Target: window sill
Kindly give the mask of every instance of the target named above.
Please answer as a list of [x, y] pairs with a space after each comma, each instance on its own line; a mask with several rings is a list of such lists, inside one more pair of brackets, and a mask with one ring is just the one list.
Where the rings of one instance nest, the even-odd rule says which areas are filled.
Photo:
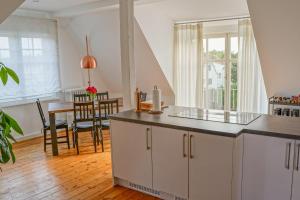
[[[16, 100], [17, 101], [4, 102], [0, 103], [0, 108], [6, 108], [18, 106], [26, 105], [30, 104], [35, 103], [37, 98], [31, 98], [33, 99]], [[39, 99], [41, 102], [50, 101], [60, 100], [61, 98], [57, 95], [53, 95], [55, 96], [39, 97]]]

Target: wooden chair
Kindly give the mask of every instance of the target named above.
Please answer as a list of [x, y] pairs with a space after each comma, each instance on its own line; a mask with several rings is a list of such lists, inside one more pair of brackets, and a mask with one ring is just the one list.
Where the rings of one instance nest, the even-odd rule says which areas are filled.
[[[43, 127], [44, 143], [44, 150], [46, 153], [46, 145], [48, 145], [52, 144], [51, 139], [51, 137], [47, 137], [47, 133], [48, 129], [50, 132], [50, 123], [46, 121], [46, 119], [44, 115], [44, 113], [42, 109], [41, 104], [39, 99], [37, 99], [36, 102], [40, 116], [42, 121]], [[55, 123], [57, 131], [59, 129], [65, 129], [66, 135], [57, 137], [58, 140], [61, 139], [66, 139], [62, 141], [58, 141], [58, 144], [59, 143], [67, 143], [68, 147], [69, 150], [70, 148], [69, 135], [69, 131], [68, 124], [66, 120], [55, 120], [57, 121]], [[51, 142], [48, 142], [49, 141]]]
[[100, 116], [104, 116], [104, 117], [99, 119], [100, 123], [100, 125], [101, 129], [99, 130], [105, 129], [109, 129], [110, 125], [109, 119], [110, 115], [111, 115], [115, 114], [119, 112], [119, 104], [118, 99], [110, 99], [112, 100], [100, 101], [98, 103], [98, 108]]
[[104, 147], [103, 140], [104, 142], [103, 134], [102, 130], [106, 130], [110, 128], [110, 125], [109, 116], [115, 114], [119, 112], [119, 103], [118, 99], [110, 99], [112, 100], [98, 101], [98, 111], [101, 117], [99, 119], [98, 117], [100, 129], [100, 136], [99, 136], [101, 139], [102, 151], [104, 151]]
[[73, 101], [76, 102], [85, 102], [90, 101], [90, 96], [88, 94], [84, 93], [76, 93], [74, 94], [73, 95]]
[[109, 95], [108, 90], [107, 92], [103, 92], [99, 93], [96, 94], [96, 99], [97, 101], [104, 100], [108, 100], [109, 99]]
[[[93, 101], [90, 101], [86, 102], [75, 102], [73, 103], [74, 109], [74, 124], [73, 128], [74, 138], [74, 143], [76, 147], [77, 153], [78, 154], [79, 154], [78, 135], [79, 132], [85, 132], [90, 131], [93, 138], [93, 141], [95, 152], [97, 152], [97, 142], [99, 145], [99, 136], [98, 134], [99, 122], [96, 121], [95, 114], [95, 110], [94, 103]], [[104, 149], [102, 145], [102, 150]]]

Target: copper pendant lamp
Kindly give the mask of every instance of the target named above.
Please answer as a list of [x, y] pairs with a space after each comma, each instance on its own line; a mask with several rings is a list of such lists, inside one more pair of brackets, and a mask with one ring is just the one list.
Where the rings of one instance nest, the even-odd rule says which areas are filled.
[[81, 61], [81, 68], [83, 69], [87, 69], [88, 71], [88, 85], [91, 86], [90, 73], [90, 69], [95, 69], [97, 66], [97, 62], [95, 58], [95, 57], [89, 55], [89, 52], [88, 39], [86, 35], [86, 45], [87, 55], [82, 58]]

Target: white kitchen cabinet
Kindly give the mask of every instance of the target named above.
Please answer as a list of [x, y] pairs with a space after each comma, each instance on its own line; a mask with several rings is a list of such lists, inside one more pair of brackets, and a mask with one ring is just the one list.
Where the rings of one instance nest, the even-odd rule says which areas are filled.
[[187, 199], [188, 197], [188, 132], [179, 130], [152, 126], [152, 148], [153, 170], [153, 188], [156, 190], [166, 192], [175, 196]]
[[151, 126], [112, 120], [111, 125], [112, 149], [112, 153], [113, 173], [114, 177], [120, 178], [131, 182], [137, 184], [150, 188], [152, 188], [152, 173], [151, 144]]
[[294, 168], [293, 179], [292, 196], [292, 200], [299, 200], [300, 198], [300, 159], [300, 141], [296, 141], [294, 151], [295, 152], [294, 155], [295, 155], [294, 160]]
[[232, 196], [231, 194], [232, 186], [233, 156], [233, 152], [234, 138], [212, 135], [207, 134], [195, 133], [189, 132], [189, 145], [190, 150], [189, 155], [190, 158], [189, 163], [189, 199], [192, 200], [231, 200]]
[[[243, 170], [242, 193], [242, 200], [289, 200], [291, 197], [291, 192], [293, 172], [293, 164], [294, 146], [295, 142], [294, 140], [249, 134], [244, 134], [244, 147]], [[294, 200], [299, 200], [299, 198], [295, 198]]]

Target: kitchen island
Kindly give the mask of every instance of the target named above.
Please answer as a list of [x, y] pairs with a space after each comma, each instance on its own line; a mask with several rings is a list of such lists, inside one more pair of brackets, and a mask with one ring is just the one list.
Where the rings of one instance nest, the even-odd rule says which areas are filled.
[[175, 107], [170, 107], [160, 115], [151, 115], [145, 112], [139, 113], [132, 111], [126, 111], [111, 117], [111, 129], [113, 175], [115, 183], [127, 187], [164, 199], [217, 200], [275, 200], [290, 199], [291, 195], [293, 200], [300, 199], [298, 190], [290, 188], [300, 187], [299, 163], [300, 133], [300, 120], [296, 118], [288, 118], [263, 115], [255, 119], [248, 124], [234, 124], [170, 116], [176, 111], [187, 108]]

